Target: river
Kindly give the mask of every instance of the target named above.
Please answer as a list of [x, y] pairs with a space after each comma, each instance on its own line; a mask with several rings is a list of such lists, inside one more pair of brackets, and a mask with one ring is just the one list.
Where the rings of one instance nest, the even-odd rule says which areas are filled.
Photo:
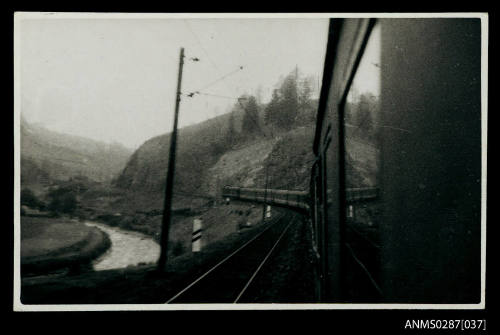
[[157, 261], [160, 251], [160, 246], [153, 239], [146, 235], [137, 232], [133, 232], [113, 227], [98, 223], [86, 221], [86, 225], [96, 227], [107, 233], [111, 241], [111, 246], [106, 253], [102, 255], [93, 262], [93, 267], [95, 271], [123, 268], [136, 265], [140, 263], [152, 263]]

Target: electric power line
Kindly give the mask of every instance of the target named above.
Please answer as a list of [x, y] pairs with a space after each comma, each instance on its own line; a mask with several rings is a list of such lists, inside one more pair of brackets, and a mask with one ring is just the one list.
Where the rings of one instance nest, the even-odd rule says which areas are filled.
[[187, 21], [186, 19], [183, 20], [186, 25], [195, 38], [197, 42], [200, 46], [203, 51], [206, 55], [209, 60], [217, 71], [219, 71], [219, 69], [215, 63], [211, 58], [206, 50], [203, 46], [200, 40], [197, 35], [193, 30]]
[[237, 100], [238, 98], [239, 97], [234, 97], [221, 95], [209, 93], [201, 92], [196, 91], [188, 94], [182, 94], [184, 95], [191, 98], [192, 97], [195, 95], [203, 95], [213, 97], [229, 99], [233, 100]]
[[213, 81], [198, 89], [193, 91], [194, 92], [198, 92], [206, 89], [209, 87], [210, 87], [219, 82], [233, 74], [243, 69], [243, 66], [239, 66], [238, 69], [232, 71], [224, 75]]
[[[219, 74], [220, 74], [220, 70], [216, 64], [210, 56], [208, 52], [205, 48], [201, 42], [200, 38], [198, 36], [195, 32], [190, 25], [187, 20], [183, 20], [186, 25], [191, 33], [195, 38], [197, 42], [207, 57], [209, 61]], [[231, 90], [230, 87], [225, 84], [227, 89]], [[240, 67], [241, 69], [243, 68], [241, 67]]]
[[[188, 21], [184, 20], [184, 22], [188, 28], [191, 33], [194, 37], [199, 45], [216, 71], [220, 74], [221, 71], [213, 59], [209, 54], [206, 48], [202, 44], [200, 39], [196, 33], [192, 28]], [[228, 87], [227, 83], [223, 83], [230, 92], [233, 88], [229, 86]]]
[[[238, 97], [233, 97], [214, 94], [196, 91], [188, 94], [182, 94], [184, 95], [191, 98], [196, 94], [201, 95], [209, 96], [219, 98], [223, 98], [227, 99], [236, 100], [239, 104], [242, 109], [242, 110], [246, 112], [246, 107], [242, 104], [241, 100], [246, 100], [246, 98]], [[267, 136], [266, 132], [261, 129], [261, 126], [258, 121], [253, 114], [250, 114], [250, 119], [255, 126], [259, 129], [262, 134], [267, 139], [269, 139], [268, 134]], [[271, 131], [271, 137], [274, 138], [274, 133], [273, 135]], [[258, 119], [258, 114], [257, 117]]]

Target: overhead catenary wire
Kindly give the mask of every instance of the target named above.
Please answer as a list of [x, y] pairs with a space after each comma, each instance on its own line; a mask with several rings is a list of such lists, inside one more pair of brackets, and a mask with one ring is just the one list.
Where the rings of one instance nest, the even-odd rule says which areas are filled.
[[185, 20], [183, 20], [186, 25], [195, 38], [197, 42], [200, 46], [202, 50], [205, 54], [216, 70], [219, 71], [219, 69], [215, 63], [211, 58], [201, 42], [197, 35], [193, 30], [187, 20], [183, 19]]
[[[246, 111], [246, 107], [242, 104], [241, 100], [246, 100], [246, 98], [240, 97], [233, 97], [214, 94], [196, 91], [188, 94], [182, 94], [185, 96], [192, 98], [196, 95], [204, 95], [219, 98], [223, 98], [227, 99], [236, 100], [244, 111]], [[254, 115], [250, 115], [251, 117], [250, 119], [255, 126], [259, 129], [266, 139], [270, 139], [269, 138], [267, 133], [261, 129], [261, 125], [259, 124], [258, 120], [255, 119]], [[271, 137], [274, 138], [274, 136], [271, 132]]]
[[227, 96], [215, 94], [202, 92], [195, 91], [197, 92], [192, 92], [188, 94], [183, 94], [183, 95], [191, 98], [192, 97], [195, 95], [202, 95], [214, 97], [223, 98], [232, 100], [236, 100], [239, 98], [237, 97]]
[[239, 98], [235, 97], [228, 96], [216, 94], [204, 92], [200, 92], [199, 90], [188, 93], [181, 93], [181, 95], [189, 98], [193, 98], [196, 95], [201, 95], [218, 98], [222, 98], [232, 100], [236, 100]]
[[225, 79], [231, 75], [232, 75], [237, 72], [243, 70], [243, 66], [239, 66], [238, 68], [224, 75], [213, 81], [198, 89], [191, 91], [194, 92], [198, 92], [206, 89]]
[[[246, 111], [246, 107], [243, 105], [242, 100], [246, 100], [246, 98], [242, 97], [237, 97], [239, 98], [206, 93], [196, 91], [198, 92], [194, 92], [187, 94], [187, 96], [192, 98], [195, 94], [211, 96], [220, 98], [224, 98], [237, 100], [241, 108], [245, 111]], [[261, 134], [267, 139], [270, 139], [268, 135], [261, 127], [261, 126], [258, 121], [258, 119], [256, 121], [255, 116], [256, 115], [250, 114], [250, 118], [251, 122], [255, 125], [257, 129], [259, 129]], [[266, 189], [267, 187], [268, 178], [267, 174], [268, 172], [266, 167]], [[271, 130], [271, 137], [273, 140], [274, 136], [274, 135]], [[258, 114], [257, 117], [258, 118]]]
[[[223, 76], [208, 84], [197, 90], [191, 92], [186, 96], [192, 97], [196, 94], [222, 98], [231, 99], [238, 99], [238, 98], [220, 95], [203, 92], [200, 92], [214, 85], [219, 82], [238, 71], [243, 70], [243, 66], [239, 66], [239, 68]], [[208, 52], [201, 42], [200, 39], [187, 20], [183, 20], [188, 29], [194, 37], [196, 41], [199, 45], [203, 51], [214, 68], [219, 72], [221, 72], [219, 68], [210, 56]], [[254, 120], [252, 120], [255, 124], [259, 126], [258, 128], [260, 129], [260, 125]], [[242, 108], [245, 109], [239, 100], [238, 100]]]
[[[242, 101], [248, 99], [245, 97], [234, 97], [215, 94], [203, 92], [196, 91], [189, 94], [187, 96], [192, 98], [195, 94], [209, 96], [219, 98], [232, 99], [237, 101], [242, 109], [246, 112], [246, 108]], [[258, 115], [250, 114], [249, 113], [250, 117], [249, 120], [255, 125], [257, 129], [259, 129], [261, 134], [267, 139], [269, 139], [270, 134], [271, 138], [275, 138], [274, 134], [272, 130], [273, 129], [269, 129], [270, 133], [269, 135], [264, 129], [262, 129], [257, 118], [259, 117]], [[296, 176], [298, 175], [297, 170], [293, 169]], [[307, 164], [311, 162], [315, 160], [311, 160], [305, 163]], [[266, 175], [267, 175], [267, 171], [266, 170]]]
[[[196, 33], [192, 28], [186, 19], [183, 20], [188, 29], [194, 37], [196, 41], [199, 45], [209, 61], [216, 71], [220, 74], [220, 72], [221, 72], [219, 68], [210, 56], [206, 48], [202, 44], [200, 39]], [[227, 89], [231, 90], [231, 88], [225, 84]], [[240, 69], [244, 68], [240, 66]]]
[[[243, 69], [243, 66], [240, 66], [239, 68], [229, 73], [224, 75], [217, 79], [196, 90], [184, 95], [191, 98], [197, 95], [202, 95], [214, 97], [218, 98], [231, 99], [237, 100], [242, 109], [245, 111], [247, 110], [245, 106], [241, 103], [241, 98], [237, 98], [233, 97], [215, 94], [206, 92], [201, 92], [204, 90], [222, 81], [231, 75]], [[219, 72], [221, 72], [219, 68], [210, 56], [206, 48], [202, 44], [200, 39], [187, 20], [183, 20], [186, 26], [191, 33], [213, 67]], [[274, 135], [271, 129], [268, 130], [272, 132], [269, 134], [262, 128], [260, 123], [258, 119], [259, 115], [250, 114], [249, 120], [254, 124], [259, 131], [265, 138], [269, 138], [268, 134], [274, 138]], [[265, 46], [264, 44], [263, 49], [264, 51]]]

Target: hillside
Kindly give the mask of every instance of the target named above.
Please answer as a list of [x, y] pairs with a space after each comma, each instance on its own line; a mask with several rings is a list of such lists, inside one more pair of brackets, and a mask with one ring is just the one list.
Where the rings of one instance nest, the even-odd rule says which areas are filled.
[[379, 154], [380, 154], [379, 150], [372, 144], [365, 140], [358, 138], [349, 138], [346, 142], [346, 178], [347, 187], [375, 187], [377, 184], [377, 173], [380, 169]]
[[[313, 141], [315, 117], [318, 101], [312, 97], [313, 92], [311, 78], [299, 78], [297, 67], [277, 83], [271, 99], [268, 103], [261, 103], [254, 96], [245, 94], [239, 97], [234, 103], [229, 113], [211, 119], [179, 130], [174, 183], [174, 203], [180, 203], [180, 197], [215, 197], [224, 185], [252, 187], [265, 185], [267, 170], [273, 186], [303, 189], [307, 188], [312, 161], [311, 146]], [[165, 185], [171, 134], [166, 134], [148, 140], [134, 153], [120, 176], [116, 180], [113, 186], [127, 191], [125, 197], [131, 202], [129, 206], [137, 206], [139, 201], [142, 206], [162, 208], [161, 200]], [[146, 198], [150, 199], [146, 205], [143, 201], [133, 200]]]
[[[304, 189], [308, 184], [310, 167], [312, 163], [311, 145], [314, 133], [312, 124], [296, 128], [286, 132], [276, 133], [274, 137], [259, 134], [242, 140], [222, 142], [227, 129], [229, 115], [225, 114], [197, 125], [180, 129], [177, 149], [174, 194], [178, 200], [182, 197], [213, 196], [225, 185], [231, 185], [248, 187], [265, 186], [265, 166], [269, 165], [270, 180], [274, 186]], [[154, 138], [146, 142], [134, 153], [120, 176], [116, 179], [114, 186], [127, 191], [139, 201], [132, 201], [131, 206], [143, 202], [139, 200], [145, 196], [149, 199], [148, 207], [161, 208], [165, 184], [171, 134], [166, 134]]]
[[[298, 190], [308, 190], [311, 168], [314, 161], [312, 150], [315, 125], [315, 113], [318, 101], [310, 97], [303, 81], [295, 82], [296, 77], [293, 73], [281, 84], [282, 88], [275, 90], [272, 100], [268, 103], [261, 104], [252, 96], [242, 96], [241, 101], [235, 102], [227, 113], [188, 127], [180, 128], [178, 134], [172, 206], [174, 213], [170, 229], [172, 246], [182, 245], [184, 250], [188, 250], [193, 219], [202, 215], [209, 221], [211, 210], [218, 212], [214, 200], [221, 201], [221, 190], [226, 185], [249, 187], [266, 187], [275, 188]], [[105, 185], [90, 188], [81, 197], [80, 207], [88, 218], [126, 229], [136, 230], [156, 238], [160, 236], [166, 177], [169, 155], [171, 132], [147, 140], [133, 153], [122, 172], [112, 183], [112, 188]], [[234, 213], [229, 212], [220, 217], [220, 213], [213, 218], [213, 241], [223, 238], [234, 229]]]
[[227, 152], [221, 156], [218, 160], [209, 170], [206, 177], [203, 181], [201, 188], [202, 192], [215, 196], [217, 195], [218, 189], [226, 185], [237, 185], [243, 187], [252, 187], [256, 185], [257, 174], [264, 168], [264, 162], [272, 151], [274, 146], [278, 140], [273, 138], [269, 139], [263, 137], [262, 139]]
[[117, 176], [124, 167], [131, 154], [131, 150], [119, 144], [109, 144], [82, 137], [55, 132], [40, 126], [31, 124], [21, 119], [20, 139], [21, 145], [21, 179], [23, 186], [29, 186], [35, 184], [49, 184], [54, 181], [67, 180], [72, 177], [83, 176], [98, 182], [106, 182]]
[[[225, 135], [228, 131], [230, 114], [225, 114], [197, 124], [179, 129], [178, 133], [174, 190], [174, 194], [177, 198], [209, 195], [205, 190], [200, 189], [204, 181], [210, 174], [210, 169], [224, 153], [233, 150], [238, 144], [234, 141], [227, 141]], [[134, 194], [134, 199], [146, 196], [150, 201], [154, 202], [154, 208], [160, 208], [162, 205], [169, 154], [171, 132], [153, 138], [147, 141], [134, 152], [123, 171], [116, 179], [113, 184], [116, 188], [129, 191]], [[233, 112], [234, 129], [240, 132], [243, 112], [238, 110]]]
[[305, 190], [309, 187], [310, 170], [313, 162], [312, 141], [314, 134], [314, 128], [311, 124], [279, 134], [275, 137], [263, 138], [225, 153], [210, 169], [202, 185], [201, 190], [215, 196], [217, 188], [226, 185], [245, 187], [253, 187], [264, 188], [266, 183], [266, 169], [268, 174], [267, 183], [269, 188]]

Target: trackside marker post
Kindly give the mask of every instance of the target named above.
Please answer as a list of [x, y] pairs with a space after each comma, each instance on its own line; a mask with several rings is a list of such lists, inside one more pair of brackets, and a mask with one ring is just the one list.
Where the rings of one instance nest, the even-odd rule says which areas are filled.
[[269, 205], [267, 205], [266, 212], [266, 219], [271, 218], [271, 206]]
[[200, 218], [195, 218], [193, 222], [192, 244], [192, 252], [197, 252], [201, 251], [201, 247], [202, 227], [202, 219]]

